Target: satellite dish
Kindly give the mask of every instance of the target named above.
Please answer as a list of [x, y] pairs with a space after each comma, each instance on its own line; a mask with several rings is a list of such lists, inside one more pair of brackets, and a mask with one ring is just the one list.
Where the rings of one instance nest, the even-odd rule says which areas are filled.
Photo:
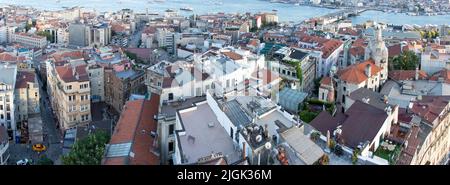
[[263, 141], [262, 140], [262, 136], [261, 135], [257, 135], [256, 137], [256, 141], [259, 142]]
[[272, 145], [270, 142], [267, 142], [265, 145], [265, 147], [267, 150], [271, 149]]

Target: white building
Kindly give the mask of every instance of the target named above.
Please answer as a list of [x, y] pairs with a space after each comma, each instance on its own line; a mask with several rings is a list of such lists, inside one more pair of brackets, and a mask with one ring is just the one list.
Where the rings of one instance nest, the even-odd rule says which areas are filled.
[[372, 59], [374, 60], [376, 66], [380, 67], [381, 69], [380, 80], [380, 84], [382, 84], [387, 80], [388, 76], [388, 50], [384, 41], [382, 37], [382, 31], [383, 29], [381, 25], [377, 24], [374, 28], [374, 37], [370, 40], [365, 52], [365, 60]]
[[0, 80], [0, 125], [1, 125], [7, 128], [8, 133], [10, 137], [15, 138], [17, 134], [17, 129], [15, 117], [15, 103], [14, 105], [15, 100], [14, 91], [16, 83], [17, 70], [17, 66], [5, 63], [0, 65]]
[[0, 126], [0, 165], [6, 165], [8, 160], [10, 156], [9, 149], [9, 141], [7, 132], [5, 127], [1, 125]]
[[425, 50], [421, 55], [421, 70], [425, 71], [427, 74], [431, 75], [445, 68], [446, 69], [450, 69], [450, 47], [445, 48], [445, 47], [434, 49], [432, 49], [429, 47], [425, 49]]
[[104, 79], [104, 68], [99, 65], [95, 64], [93, 65], [89, 65], [87, 69], [89, 74], [89, 79], [91, 87], [90, 89], [91, 91], [91, 101], [94, 102], [101, 102], [105, 100]]
[[10, 43], [12, 39], [12, 34], [16, 32], [15, 31], [16, 27], [10, 26], [0, 26], [0, 43]]
[[20, 44], [22, 44], [28, 47], [39, 48], [43, 48], [47, 46], [47, 38], [42, 36], [35, 35], [31, 35], [24, 33], [15, 33], [13, 34], [12, 35], [11, 42], [16, 42]]
[[63, 46], [68, 46], [69, 42], [69, 30], [67, 28], [63, 28], [61, 27], [56, 30], [56, 43]]

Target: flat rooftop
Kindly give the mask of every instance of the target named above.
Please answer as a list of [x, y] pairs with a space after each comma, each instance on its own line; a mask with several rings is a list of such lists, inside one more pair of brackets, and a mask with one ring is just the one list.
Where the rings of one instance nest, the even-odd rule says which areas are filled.
[[171, 102], [161, 106], [160, 116], [169, 117], [175, 117], [176, 115], [177, 110], [182, 109], [184, 109], [192, 106], [197, 102], [201, 102], [206, 100], [206, 97], [204, 96], [200, 97], [197, 97], [189, 98], [184, 101], [179, 101]]
[[185, 155], [186, 159], [183, 163], [195, 163], [198, 159], [212, 154], [221, 152], [227, 159], [227, 163], [230, 164], [240, 160], [240, 153], [235, 150], [233, 142], [230, 136], [228, 135], [226, 130], [222, 127], [214, 113], [207, 103], [202, 103], [204, 104], [197, 105], [195, 110], [191, 110], [180, 114], [180, 118], [185, 130], [185, 135], [181, 135], [177, 132], [182, 155]]

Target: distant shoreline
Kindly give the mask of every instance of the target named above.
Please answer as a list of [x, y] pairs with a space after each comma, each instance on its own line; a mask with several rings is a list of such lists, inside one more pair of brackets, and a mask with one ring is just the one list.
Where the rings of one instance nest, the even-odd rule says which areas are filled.
[[[372, 11], [379, 11], [385, 13], [402, 14], [413, 17], [418, 16], [429, 16], [429, 17], [446, 15], [450, 15], [450, 12], [439, 12], [424, 14], [426, 15], [422, 14], [413, 12], [402, 11], [396, 12], [395, 9], [388, 7], [384, 7], [386, 8], [371, 8]], [[306, 3], [296, 3], [280, 1], [276, 2], [272, 2], [269, 0], [261, 0], [259, 1], [263, 1], [275, 4], [289, 4], [298, 6], [313, 7], [319, 8], [334, 9], [338, 9], [355, 8], [359, 8], [357, 7], [349, 7], [345, 6], [339, 7], [335, 6], [317, 5]], [[392, 11], [384, 11], [388, 9]], [[300, 5], [295, 5], [298, 4]]]

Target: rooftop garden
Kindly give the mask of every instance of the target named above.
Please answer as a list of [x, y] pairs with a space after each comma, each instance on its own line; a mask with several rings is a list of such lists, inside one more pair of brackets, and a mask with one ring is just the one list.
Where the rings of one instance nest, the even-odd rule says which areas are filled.
[[383, 146], [379, 146], [377, 150], [374, 153], [374, 155], [387, 160], [391, 165], [395, 164], [396, 160], [398, 157], [401, 151], [401, 146], [397, 145], [395, 145], [395, 148], [391, 149], [388, 148], [390, 147]]
[[325, 106], [325, 110], [332, 114], [335, 108], [334, 104], [315, 99], [310, 99], [308, 100], [302, 104], [302, 108], [300, 110], [299, 115], [301, 120], [307, 123], [311, 122], [314, 118], [322, 112]]

